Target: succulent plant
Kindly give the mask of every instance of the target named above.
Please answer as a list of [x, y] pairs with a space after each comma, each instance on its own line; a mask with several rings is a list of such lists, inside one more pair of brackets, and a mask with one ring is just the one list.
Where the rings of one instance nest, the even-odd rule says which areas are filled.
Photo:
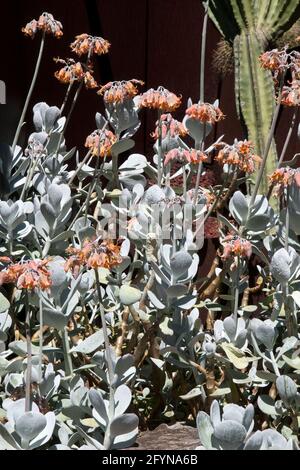
[[[85, 139], [86, 153], [68, 147], [65, 137], [81, 88], [96, 88], [90, 65], [95, 54], [107, 53], [109, 45], [105, 39], [84, 34], [77, 37], [71, 46], [73, 51], [85, 56], [87, 61], [68, 59], [54, 76], [69, 85], [61, 108], [41, 101], [33, 106], [33, 131], [22, 148], [17, 144], [38, 73], [47, 34], [62, 35], [62, 25], [46, 12], [39, 19], [27, 24], [23, 32], [32, 37], [42, 31], [40, 52], [32, 85], [12, 144], [0, 144], [0, 450], [100, 450], [123, 449], [133, 445], [141, 428], [185, 419], [195, 413], [202, 449], [235, 450], [298, 449], [300, 404], [299, 399], [299, 310], [300, 306], [299, 253], [299, 198], [298, 169], [280, 165], [270, 178], [271, 188], [280, 200], [283, 210], [278, 214], [272, 209], [268, 195], [258, 194], [258, 187], [248, 193], [249, 175], [258, 163], [263, 170], [266, 161], [255, 155], [252, 142], [235, 139], [231, 146], [219, 135], [208, 148], [205, 140], [217, 121], [224, 118], [218, 102], [204, 103], [203, 75], [201, 71], [201, 98], [196, 104], [188, 99], [188, 109], [180, 122], [171, 115], [182, 99], [162, 86], [138, 95], [139, 80], [110, 82], [98, 91], [103, 96], [105, 114], [95, 113], [96, 129]], [[135, 153], [133, 138], [141, 125], [141, 107], [157, 114], [152, 156]], [[216, 226], [215, 259], [208, 259], [204, 228], [212, 217]], [[205, 186], [208, 157], [214, 158], [222, 167], [220, 185], [211, 180]], [[236, 16], [249, 2], [229, 2]], [[250, 20], [253, 2], [240, 21]], [[243, 44], [245, 33], [240, 24], [236, 32]], [[251, 40], [261, 41], [251, 29]], [[290, 66], [299, 56], [289, 55]], [[70, 103], [70, 89], [77, 88]], [[266, 10], [261, 11], [260, 21], [267, 16]], [[289, 8], [284, 18], [293, 13]]]

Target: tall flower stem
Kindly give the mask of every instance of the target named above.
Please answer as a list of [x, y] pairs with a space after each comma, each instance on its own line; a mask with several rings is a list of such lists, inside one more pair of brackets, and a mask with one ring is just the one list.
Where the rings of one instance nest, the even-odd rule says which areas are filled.
[[285, 230], [285, 247], [286, 251], [288, 251], [289, 245], [289, 229], [290, 223], [289, 204], [289, 188], [287, 185], [286, 192], [286, 211]]
[[22, 127], [24, 122], [25, 117], [31, 97], [34, 89], [38, 74], [40, 67], [41, 61], [43, 54], [44, 47], [45, 41], [45, 32], [43, 32], [42, 38], [41, 40], [39, 52], [35, 68], [34, 74], [32, 80], [27, 96], [23, 109], [18, 125], [14, 138], [12, 146], [12, 152], [14, 155], [15, 148], [17, 144], [21, 130]]
[[96, 157], [97, 159], [94, 171], [93, 178], [93, 179], [90, 185], [86, 200], [85, 210], [84, 219], [85, 224], [87, 223], [87, 219], [88, 215], [89, 205], [92, 193], [96, 185], [97, 179], [97, 175], [99, 168], [99, 161], [100, 157]]
[[237, 260], [236, 277], [234, 291], [234, 302], [233, 317], [236, 323], [236, 327], [237, 325], [237, 315], [239, 303], [239, 294], [240, 274], [240, 265], [241, 265], [240, 261], [240, 257], [238, 255]]
[[[193, 201], [194, 206], [197, 202], [198, 198], [198, 193], [200, 182], [201, 173], [202, 173], [203, 162], [201, 161], [198, 165], [196, 180], [194, 196]], [[206, 131], [206, 124], [204, 121], [203, 126], [203, 133], [202, 140], [199, 142], [195, 142], [195, 149], [198, 150], [204, 150], [205, 137]]]
[[[286, 283], [282, 285], [283, 297], [285, 315], [286, 325], [287, 336], [289, 337], [296, 336], [297, 338], [297, 325], [295, 321], [294, 303], [289, 296], [290, 291], [289, 290], [289, 285], [290, 284]], [[293, 306], [291, 305], [293, 302]]]
[[198, 198], [198, 192], [200, 183], [200, 179], [202, 171], [202, 163], [201, 161], [198, 165], [196, 180], [195, 188], [194, 193], [193, 204], [196, 205]]
[[26, 311], [25, 326], [26, 334], [27, 356], [26, 378], [25, 395], [25, 412], [31, 411], [32, 404], [31, 395], [31, 389], [32, 367], [32, 350], [31, 343], [30, 320], [30, 309], [28, 297], [28, 293], [26, 290], [25, 295], [25, 305]]
[[207, 0], [204, 5], [205, 12], [204, 17], [202, 31], [201, 53], [200, 68], [200, 101], [204, 103], [204, 91], [205, 69], [205, 56], [206, 48], [207, 30], [208, 16], [208, 12], [209, 0]]
[[118, 189], [118, 154], [112, 153], [112, 189]]
[[[81, 82], [78, 87], [75, 94], [69, 111], [62, 131], [59, 138], [55, 154], [57, 158], [62, 141], [69, 123], [74, 109], [76, 104], [81, 90], [83, 86], [83, 82]], [[55, 162], [55, 159], [53, 159], [53, 162]]]
[[[288, 147], [293, 131], [298, 113], [299, 108], [297, 107], [294, 112], [293, 114], [291, 123], [282, 149], [280, 157], [277, 164], [277, 169], [281, 168]], [[273, 189], [274, 187], [274, 183], [272, 183], [269, 188], [267, 196], [268, 201], [269, 200], [272, 194]]]
[[68, 100], [72, 87], [74, 83], [74, 81], [71, 81], [68, 86], [66, 93], [64, 97], [63, 102], [60, 109], [60, 114], [62, 117], [62, 114], [64, 110], [66, 104]]
[[36, 168], [38, 164], [38, 157], [36, 157], [34, 161], [31, 162], [28, 175], [27, 176], [19, 199], [23, 201], [26, 198], [27, 190], [29, 190], [34, 174]]
[[109, 339], [104, 310], [102, 300], [101, 290], [99, 277], [98, 270], [94, 268], [95, 276], [96, 286], [99, 304], [100, 312], [104, 341], [106, 356], [107, 367], [108, 371], [109, 385], [109, 411], [110, 419], [112, 419], [114, 415], [114, 388], [113, 390], [114, 371], [113, 364], [111, 356]]
[[162, 175], [162, 162], [163, 158], [162, 151], [162, 123], [161, 116], [162, 114], [160, 110], [158, 113], [158, 142], [157, 140], [158, 148], [158, 159], [157, 178], [157, 183], [159, 187], [161, 187]]
[[185, 202], [186, 200], [187, 188], [187, 184], [186, 169], [184, 164], [182, 168], [183, 174], [183, 196]]
[[166, 186], [169, 187], [170, 187], [170, 180], [171, 172], [170, 174], [171, 166], [169, 162], [166, 166]]
[[74, 109], [77, 102], [78, 98], [83, 86], [83, 80], [79, 85], [74, 96], [69, 112], [67, 116], [63, 131], [62, 135], [63, 134], [64, 134], [69, 123]]
[[[70, 108], [62, 131], [59, 139], [56, 151], [56, 157], [57, 157], [63, 137], [64, 137], [66, 130], [72, 115], [74, 109], [78, 99], [79, 95], [84, 84], [84, 81], [82, 80], [79, 85], [76, 91]], [[66, 103], [74, 81], [72, 81], [69, 85], [64, 101], [61, 108], [61, 114], [63, 110]], [[88, 64], [90, 59], [91, 51], [90, 51], [86, 60], [86, 65]], [[53, 164], [53, 176], [54, 174], [54, 162]]]
[[39, 330], [39, 384], [42, 380], [42, 369], [43, 349], [43, 306], [42, 299], [40, 296], [39, 303], [39, 321], [40, 325]]
[[[282, 285], [283, 294], [284, 306], [286, 321], [286, 326], [288, 337], [297, 336], [297, 323], [295, 319], [295, 306], [294, 301], [290, 298], [289, 293], [289, 286], [288, 282]], [[287, 185], [286, 192], [286, 207], [285, 230], [285, 249], [288, 253], [289, 247], [289, 230], [290, 224], [289, 201], [289, 188]]]
[[292, 119], [284, 144], [278, 163], [277, 168], [280, 168], [284, 159], [286, 153], [292, 134], [296, 120], [298, 112], [299, 107], [296, 107], [292, 117]]
[[283, 82], [283, 78], [282, 78], [280, 87], [280, 91], [278, 97], [278, 101], [273, 117], [271, 126], [266, 145], [264, 151], [262, 162], [258, 173], [254, 189], [251, 198], [248, 213], [248, 219], [250, 214], [250, 213], [256, 198], [266, 165], [268, 156], [274, 135], [277, 122], [281, 105], [282, 90]]
[[73, 376], [73, 368], [72, 359], [70, 351], [69, 339], [67, 327], [65, 326], [61, 336], [62, 340], [63, 350], [64, 359], [65, 373], [67, 377], [69, 377]]
[[70, 179], [68, 183], [70, 186], [84, 165], [88, 160], [91, 155], [92, 151], [91, 148], [87, 153], [84, 158], [81, 162], [76, 169], [74, 173]]
[[[201, 53], [200, 66], [200, 102], [204, 103], [205, 89], [205, 62], [206, 44], [207, 34], [208, 12], [209, 0], [207, 0], [204, 5], [205, 12], [204, 17], [202, 31]], [[194, 206], [196, 204], [198, 197], [198, 192], [200, 181], [201, 174], [202, 170], [202, 162], [199, 163], [197, 172], [195, 190], [193, 201]], [[201, 146], [202, 148], [205, 140], [206, 127], [204, 122], [203, 136], [201, 144], [195, 145], [196, 149], [200, 149]]]

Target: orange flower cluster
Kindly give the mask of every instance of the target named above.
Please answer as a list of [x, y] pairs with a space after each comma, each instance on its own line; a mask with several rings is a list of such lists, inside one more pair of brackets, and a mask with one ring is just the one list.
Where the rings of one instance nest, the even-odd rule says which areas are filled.
[[251, 243], [247, 240], [235, 235], [227, 235], [222, 242], [224, 249], [222, 257], [223, 259], [227, 259], [235, 256], [239, 256], [245, 258], [250, 258], [252, 251]]
[[192, 164], [198, 164], [207, 160], [208, 156], [203, 152], [199, 150], [192, 149], [188, 150], [185, 150], [181, 148], [177, 148], [171, 150], [166, 154], [164, 162], [165, 165], [169, 163], [172, 159], [173, 160], [185, 161]]
[[260, 61], [263, 68], [271, 71], [274, 77], [275, 85], [278, 85], [278, 76], [289, 70], [290, 70], [292, 77], [292, 81], [290, 86], [283, 86], [283, 95], [282, 104], [289, 106], [299, 106], [299, 101], [300, 61], [300, 53], [297, 51], [293, 51], [287, 54], [286, 48], [280, 50], [276, 49], [263, 53], [260, 57]]
[[25, 25], [24, 29], [22, 27], [22, 32], [27, 36], [34, 38], [38, 31], [42, 31], [48, 34], [53, 34], [56, 38], [60, 38], [63, 34], [62, 29], [63, 28], [61, 22], [55, 20], [52, 14], [45, 12], [39, 17], [38, 21], [34, 19]]
[[295, 79], [291, 82], [290, 86], [284, 86], [282, 92], [281, 104], [285, 105], [286, 106], [294, 106], [292, 107], [300, 106], [300, 80]]
[[100, 130], [98, 129], [91, 133], [86, 139], [85, 146], [91, 150], [92, 155], [100, 157], [111, 156], [111, 151], [112, 145], [118, 140], [114, 133], [108, 130]]
[[223, 142], [219, 143], [214, 146], [219, 149], [220, 149], [218, 154], [215, 158], [217, 162], [223, 165], [226, 164], [231, 165], [237, 167], [242, 171], [248, 173], [252, 173], [256, 170], [256, 165], [260, 164], [262, 159], [254, 153], [254, 147], [252, 142], [247, 140], [242, 141], [236, 141], [233, 145], [229, 145]]
[[295, 172], [295, 170], [289, 167], [284, 167], [282, 168], [276, 169], [269, 177], [271, 183], [274, 184], [278, 184], [282, 186], [286, 187], [292, 184], [294, 178]]
[[156, 90], [152, 88], [147, 91], [141, 95], [139, 97], [138, 103], [140, 107], [142, 107], [159, 110], [165, 113], [172, 112], [178, 108], [181, 104], [181, 97], [177, 97], [176, 95], [165, 88], [161, 86], [156, 89]]
[[36, 288], [44, 290], [49, 288], [52, 284], [51, 277], [50, 273], [47, 267], [49, 260], [45, 259], [43, 260], [33, 260], [16, 263], [12, 263], [7, 266], [4, 270], [0, 272], [0, 285], [4, 283], [11, 283], [15, 284], [17, 288], [22, 289], [32, 290]]
[[270, 183], [275, 186], [274, 191], [274, 195], [278, 197], [282, 194], [285, 188], [286, 188], [294, 183], [300, 188], [300, 174], [299, 169], [293, 169], [289, 167], [282, 167], [284, 168], [279, 168], [274, 171], [269, 177]]
[[100, 37], [92, 36], [85, 33], [75, 37], [75, 41], [70, 46], [72, 51], [79, 56], [86, 55], [86, 54], [90, 57], [93, 55], [100, 55], [108, 53], [110, 47], [110, 43], [106, 40]]
[[61, 59], [56, 57], [55, 62], [64, 64], [64, 67], [54, 73], [55, 77], [62, 83], [67, 84], [71, 83], [75, 81], [81, 81], [83, 80], [87, 89], [93, 89], [99, 86], [98, 85], [91, 73], [92, 69], [79, 62], [75, 62], [74, 60], [70, 58], [66, 60]]
[[73, 274], [78, 275], [80, 267], [83, 266], [90, 268], [96, 269], [101, 267], [109, 269], [121, 263], [122, 262], [122, 258], [120, 254], [120, 246], [114, 243], [110, 240], [105, 240], [101, 242], [97, 240], [94, 241], [86, 240], [83, 244], [82, 248], [69, 247], [66, 252], [71, 255], [65, 264], [65, 271], [71, 270]]
[[133, 97], [137, 95], [138, 91], [136, 85], [144, 85], [143, 81], [135, 79], [132, 79], [127, 81], [118, 81], [110, 82], [100, 88], [101, 89], [97, 92], [99, 95], [103, 95], [104, 103], [117, 104], [123, 103], [126, 100], [132, 99]]
[[265, 52], [259, 56], [259, 58], [261, 65], [264, 69], [272, 71], [276, 76], [280, 72], [281, 72], [285, 71], [288, 67], [288, 59], [289, 55], [287, 54], [286, 49], [281, 50], [275, 49], [273, 49], [273, 50]]
[[[182, 137], [186, 135], [187, 131], [182, 122], [178, 121], [179, 120], [174, 119], [170, 113], [166, 113], [168, 114], [162, 114], [160, 119], [161, 121], [161, 127], [162, 139], [166, 138], [167, 134], [169, 137], [174, 138], [178, 136]], [[151, 132], [151, 137], [155, 138], [157, 141], [158, 137], [159, 131], [158, 125], [159, 127], [159, 123], [157, 120], [156, 124], [156, 128], [155, 130], [152, 134]]]
[[214, 124], [225, 118], [225, 117], [221, 110], [217, 107], [211, 104], [207, 103], [203, 103], [199, 102], [199, 103], [191, 105], [186, 111], [186, 115], [192, 118], [201, 122], [201, 123], [205, 123]]

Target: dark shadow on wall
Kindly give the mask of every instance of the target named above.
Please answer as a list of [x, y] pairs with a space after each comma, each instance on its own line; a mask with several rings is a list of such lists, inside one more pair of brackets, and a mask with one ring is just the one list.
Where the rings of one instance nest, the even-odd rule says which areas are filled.
[[[101, 19], [98, 8], [99, 1], [95, 0], [85, 0], [85, 6], [87, 13], [90, 34], [97, 36], [103, 37], [104, 36]], [[98, 69], [98, 71], [101, 81], [101, 85], [114, 80], [112, 68], [109, 54], [105, 55], [94, 58]]]

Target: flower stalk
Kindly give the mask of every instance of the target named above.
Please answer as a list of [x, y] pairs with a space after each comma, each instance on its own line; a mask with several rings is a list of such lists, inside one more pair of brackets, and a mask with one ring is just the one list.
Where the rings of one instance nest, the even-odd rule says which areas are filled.
[[31, 83], [21, 115], [16, 131], [13, 142], [12, 147], [12, 153], [14, 154], [15, 149], [18, 142], [18, 141], [22, 126], [23, 126], [25, 117], [32, 94], [35, 86], [39, 71], [43, 54], [45, 41], [45, 30], [42, 35], [38, 56], [33, 77]]

